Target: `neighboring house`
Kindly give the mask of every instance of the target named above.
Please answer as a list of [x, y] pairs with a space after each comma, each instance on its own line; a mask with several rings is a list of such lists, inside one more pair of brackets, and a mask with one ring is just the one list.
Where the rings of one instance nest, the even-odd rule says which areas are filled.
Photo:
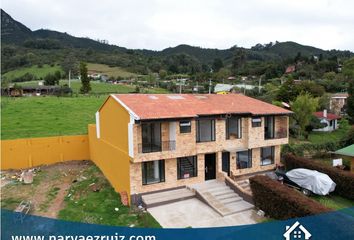
[[[275, 168], [276, 164], [280, 162], [280, 145], [288, 143], [288, 124], [290, 111], [240, 94], [229, 94], [225, 95], [213, 94], [112, 94], [107, 99], [96, 114], [96, 134], [90, 143], [95, 144], [105, 151], [92, 153], [97, 162], [108, 161], [106, 165], [112, 162], [121, 161], [121, 168], [112, 170], [108, 178], [121, 184], [117, 191], [126, 191], [133, 200], [138, 199], [138, 194], [176, 188], [213, 179], [223, 179], [226, 174], [242, 175], [270, 170]], [[110, 160], [101, 160], [105, 157]]]
[[303, 239], [307, 240], [311, 238], [312, 235], [311, 234], [306, 228], [297, 221], [290, 227], [291, 226], [286, 226], [286, 231], [283, 235], [286, 240], [297, 239]]
[[295, 65], [291, 65], [287, 67], [285, 71], [285, 74], [289, 74], [295, 72], [296, 70], [296, 66]]
[[335, 130], [339, 127], [338, 120], [342, 118], [341, 117], [335, 114], [329, 113], [327, 113], [327, 110], [324, 110], [320, 112], [315, 112], [314, 115], [316, 117], [320, 120], [320, 122], [326, 125], [325, 127], [318, 129], [313, 129], [313, 131], [330, 132]]
[[330, 110], [334, 113], [338, 115], [344, 115], [346, 112], [346, 107], [347, 103], [348, 93], [335, 93], [337, 94], [333, 94], [330, 99]]

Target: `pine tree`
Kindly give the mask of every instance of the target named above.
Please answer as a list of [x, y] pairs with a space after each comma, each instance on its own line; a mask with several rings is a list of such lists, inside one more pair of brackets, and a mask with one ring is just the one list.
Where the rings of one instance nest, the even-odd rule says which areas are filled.
[[82, 87], [81, 85], [80, 91], [81, 93], [86, 94], [91, 91], [90, 80], [88, 77], [87, 71], [87, 67], [86, 63], [82, 62], [80, 62], [80, 71], [81, 79]]

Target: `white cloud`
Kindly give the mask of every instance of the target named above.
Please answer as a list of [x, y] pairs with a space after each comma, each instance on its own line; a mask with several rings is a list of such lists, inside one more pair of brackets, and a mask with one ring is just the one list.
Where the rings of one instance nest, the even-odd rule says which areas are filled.
[[162, 49], [184, 43], [203, 47], [222, 48], [228, 48], [234, 45], [249, 47], [258, 43], [264, 43], [272, 41], [293, 41], [326, 49], [345, 49], [354, 50], [354, 35], [352, 31], [354, 27], [354, 16], [351, 11], [354, 7], [354, 2], [349, 0], [329, 0], [325, 1], [317, 0], [270, 0], [266, 1], [254, 0], [241, 1], [225, 0], [140, 0], [123, 1], [119, 0], [77, 0], [73, 1], [65, 0], [58, 1], [40, 0], [2, 0], [2, 8], [14, 18], [32, 29], [46, 28], [69, 33], [75, 36], [87, 36], [91, 38], [107, 39], [111, 43], [130, 48]]

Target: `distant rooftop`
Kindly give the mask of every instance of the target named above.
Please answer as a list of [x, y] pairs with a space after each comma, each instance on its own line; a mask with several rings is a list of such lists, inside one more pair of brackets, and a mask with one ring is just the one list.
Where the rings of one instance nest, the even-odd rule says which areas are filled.
[[293, 112], [262, 101], [239, 94], [229, 94], [225, 95], [217, 94], [113, 94], [112, 96], [141, 120], [153, 119], [186, 118], [210, 115], [227, 114], [243, 114], [258, 115], [281, 114], [289, 114]]

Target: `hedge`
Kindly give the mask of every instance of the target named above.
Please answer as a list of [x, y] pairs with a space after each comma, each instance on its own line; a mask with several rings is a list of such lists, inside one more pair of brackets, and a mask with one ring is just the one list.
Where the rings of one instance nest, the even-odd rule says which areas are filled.
[[335, 193], [341, 196], [349, 199], [354, 200], [354, 174], [348, 171], [346, 171], [319, 163], [312, 160], [300, 157], [295, 156], [291, 154], [286, 154], [283, 159], [287, 170], [290, 170], [296, 168], [305, 168], [318, 171], [327, 174], [336, 184]]
[[258, 208], [264, 211], [269, 217], [276, 219], [286, 219], [318, 214], [327, 212], [332, 210], [325, 207], [319, 203], [305, 196], [298, 191], [292, 188], [286, 186], [275, 180], [263, 175], [257, 175], [257, 176], [250, 178], [250, 184], [253, 195], [254, 204]]
[[337, 142], [316, 143], [291, 144], [283, 145], [282, 150], [282, 154], [284, 155], [289, 154], [293, 154], [299, 156], [304, 156], [304, 153], [307, 152], [312, 155], [314, 154], [318, 154], [320, 152], [325, 152], [334, 151], [345, 146], [343, 141], [339, 141]]

